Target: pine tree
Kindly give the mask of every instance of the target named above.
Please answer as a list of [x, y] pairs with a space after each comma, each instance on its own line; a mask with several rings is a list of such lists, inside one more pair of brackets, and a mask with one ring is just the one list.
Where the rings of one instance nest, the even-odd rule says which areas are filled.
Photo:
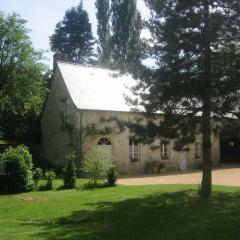
[[50, 42], [51, 50], [59, 53], [63, 54], [66, 60], [72, 61], [80, 63], [87, 63], [91, 61], [91, 57], [94, 55], [93, 52], [94, 39], [92, 35], [92, 31], [91, 26], [87, 12], [83, 9], [82, 2], [77, 7], [73, 7], [66, 11], [65, 15], [63, 20], [56, 25], [55, 31], [50, 38]]
[[112, 59], [115, 67], [125, 70], [132, 69], [140, 62], [140, 58], [142, 50], [141, 41], [140, 36], [142, 28], [142, 22], [141, 17], [137, 9], [136, 0], [112, 0], [111, 6], [112, 18], [112, 36], [111, 40], [112, 50]]
[[200, 193], [202, 197], [211, 195], [212, 180], [211, 171], [212, 167], [211, 154], [211, 136], [215, 131], [220, 131], [220, 126], [224, 126], [226, 119], [239, 116], [240, 96], [240, 54], [239, 50], [240, 30], [240, 8], [238, 0], [195, 0], [191, 1], [179, 0], [165, 0], [161, 1], [145, 0], [152, 12], [152, 19], [147, 23], [153, 37], [151, 47], [152, 55], [156, 61], [156, 69], [148, 72], [148, 77], [144, 77], [135, 90], [141, 94], [141, 103], [150, 114], [154, 117], [153, 113], [164, 112], [164, 120], [157, 122], [150, 121], [146, 129], [142, 129], [142, 133], [148, 136], [148, 140], [157, 136], [176, 139], [175, 147], [179, 150], [195, 140], [196, 134], [202, 134], [203, 166], [203, 174]]
[[97, 10], [97, 14], [96, 14], [98, 22], [97, 32], [98, 34], [98, 47], [99, 61], [101, 65], [108, 65], [110, 61], [110, 50], [111, 52], [110, 45], [110, 37], [111, 39], [110, 32], [110, 5], [109, 0], [97, 0], [95, 4]]

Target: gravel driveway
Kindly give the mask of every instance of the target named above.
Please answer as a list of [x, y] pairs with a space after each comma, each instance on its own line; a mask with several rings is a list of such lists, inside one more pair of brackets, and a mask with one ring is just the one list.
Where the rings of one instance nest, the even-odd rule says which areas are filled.
[[[202, 171], [189, 171], [187, 172], [178, 172], [161, 175], [152, 175], [130, 176], [121, 176], [118, 181], [118, 184], [129, 185], [142, 185], [165, 184], [200, 184], [201, 182]], [[239, 186], [240, 186], [240, 167], [233, 167], [231, 168], [224, 168], [214, 169], [213, 172], [213, 184], [216, 185]]]

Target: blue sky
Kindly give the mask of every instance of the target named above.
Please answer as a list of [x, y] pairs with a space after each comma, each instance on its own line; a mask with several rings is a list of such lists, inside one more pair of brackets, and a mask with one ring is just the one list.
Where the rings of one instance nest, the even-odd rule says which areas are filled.
[[[51, 67], [52, 58], [52, 54], [49, 48], [49, 37], [54, 31], [54, 29], [57, 23], [62, 20], [66, 10], [73, 6], [79, 5], [80, 0], [0, 0], [0, 10], [6, 13], [10, 13], [15, 12], [19, 14], [23, 18], [28, 21], [27, 22], [26, 26], [31, 30], [29, 34], [33, 43], [33, 46], [37, 49], [41, 49], [50, 51], [45, 55], [48, 59], [47, 63]], [[95, 36], [96, 36], [96, 32], [97, 24], [95, 14], [95, 8], [94, 4], [95, 0], [84, 0], [83, 3], [84, 9], [88, 12], [90, 20], [92, 24], [92, 29]], [[138, 0], [138, 7], [141, 12], [143, 17], [148, 17], [148, 12], [142, 0]]]

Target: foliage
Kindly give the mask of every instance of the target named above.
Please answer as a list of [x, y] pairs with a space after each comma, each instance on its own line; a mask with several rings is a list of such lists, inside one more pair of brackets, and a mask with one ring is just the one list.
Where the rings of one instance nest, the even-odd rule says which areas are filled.
[[64, 187], [70, 189], [75, 187], [77, 175], [77, 171], [75, 163], [76, 161], [76, 157], [75, 153], [72, 153], [66, 156], [67, 164], [64, 169], [63, 174]]
[[0, 193], [7, 193], [8, 190], [7, 183], [6, 175], [2, 172], [1, 171], [0, 169]]
[[111, 39], [112, 57], [114, 67], [118, 68], [124, 71], [128, 70], [129, 71], [133, 72], [137, 71], [140, 66], [140, 60], [142, 53], [142, 43], [140, 37], [141, 31], [143, 27], [141, 16], [137, 9], [136, 0], [112, 0], [111, 5], [112, 19], [111, 17], [112, 25], [112, 35]]
[[[32, 178], [32, 167], [33, 169], [32, 161], [32, 157], [30, 153], [29, 152], [28, 148], [23, 145], [22, 145], [15, 148], [9, 147], [4, 153], [0, 155], [0, 168], [1, 178], [5, 181], [6, 185], [3, 190], [8, 191], [6, 192], [11, 193], [24, 192], [30, 190], [32, 186], [31, 184]], [[0, 191], [2, 190], [1, 188]]]
[[97, 31], [98, 35], [98, 45], [99, 61], [101, 65], [119, 69], [123, 72], [130, 71], [137, 75], [136, 71], [140, 69], [141, 65], [141, 59], [143, 56], [143, 51], [144, 45], [140, 38], [141, 32], [143, 28], [143, 22], [140, 14], [137, 9], [136, 0], [122, 0], [124, 1], [116, 0], [112, 0], [110, 5], [110, 0], [97, 0], [95, 5], [97, 9], [97, 13], [98, 27]]
[[6, 138], [20, 139], [36, 139], [39, 135], [39, 118], [42, 111], [44, 101], [46, 93], [45, 83], [43, 77], [43, 73], [45, 70], [45, 66], [40, 61], [42, 58], [42, 52], [34, 50], [28, 35], [28, 30], [25, 26], [26, 22], [18, 15], [14, 13], [9, 15], [5, 15], [0, 12], [0, 93], [0, 132], [3, 132]]
[[86, 63], [90, 62], [93, 55], [93, 47], [94, 43], [93, 39], [91, 26], [87, 12], [83, 9], [82, 2], [76, 7], [73, 7], [66, 11], [65, 15], [63, 20], [56, 25], [55, 31], [50, 38], [50, 42], [51, 50], [62, 54], [66, 60], [72, 61], [80, 63]]
[[48, 191], [49, 190], [53, 189], [53, 181], [56, 177], [56, 175], [54, 171], [52, 170], [48, 170], [50, 171], [46, 171], [45, 175], [46, 183], [45, 187]]
[[83, 171], [87, 173], [91, 180], [94, 185], [96, 185], [98, 180], [102, 179], [106, 179], [108, 171], [113, 165], [111, 160], [109, 156], [102, 150], [97, 147], [92, 147], [85, 155], [84, 161], [83, 164]]
[[109, 64], [110, 60], [111, 48], [111, 43], [110, 26], [110, 22], [109, 24], [111, 14], [110, 13], [110, 4], [109, 0], [97, 0], [95, 4], [97, 11], [96, 18], [97, 16], [98, 24], [97, 28], [98, 40], [98, 49], [99, 61], [102, 66]]
[[35, 189], [39, 188], [38, 187], [38, 184], [41, 179], [43, 175], [43, 172], [41, 168], [36, 168], [33, 172], [33, 178], [35, 185]]
[[108, 171], [107, 174], [107, 178], [109, 186], [114, 186], [116, 185], [117, 177], [117, 172], [115, 167], [111, 167]]
[[[219, 130], [220, 122], [230, 117], [238, 117], [240, 103], [240, 70], [239, 53], [240, 7], [236, 0], [223, 0], [211, 1], [207, 0], [191, 1], [163, 0], [165, 1], [145, 0], [152, 13], [152, 18], [148, 23], [148, 27], [151, 32], [152, 40], [149, 46], [152, 56], [156, 62], [156, 68], [146, 72], [138, 86], [134, 89], [136, 93], [141, 95], [140, 105], [144, 107], [152, 118], [146, 128], [141, 128], [141, 133], [147, 141], [152, 140], [156, 137], [175, 139], [175, 149], [180, 150], [189, 143], [193, 142], [197, 134], [202, 134], [203, 144], [203, 162], [202, 195], [207, 196], [211, 195], [211, 134]], [[164, 112], [164, 118], [155, 121], [155, 113]]]

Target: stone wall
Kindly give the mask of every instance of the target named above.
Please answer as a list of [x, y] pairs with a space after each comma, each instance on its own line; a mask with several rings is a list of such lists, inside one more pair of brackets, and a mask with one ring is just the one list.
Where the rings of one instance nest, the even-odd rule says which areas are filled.
[[[178, 170], [180, 167], [180, 152], [173, 150], [173, 141], [170, 141], [169, 146], [169, 157], [167, 160], [161, 159], [160, 153], [160, 149], [152, 150], [151, 147], [153, 145], [159, 145], [161, 139], [156, 139], [152, 145], [148, 145], [140, 144], [140, 156], [139, 161], [133, 162], [129, 160], [129, 140], [130, 134], [128, 130], [126, 130], [120, 133], [115, 133], [113, 132], [104, 136], [110, 139], [113, 145], [113, 159], [117, 166], [119, 172], [128, 174], [143, 173], [146, 171], [146, 163], [155, 161], [160, 162], [165, 164], [169, 170]], [[102, 118], [114, 117], [125, 121], [132, 120], [137, 117], [138, 119], [140, 115], [135, 113], [118, 112], [102, 111], [88, 111], [84, 110], [83, 113], [83, 124], [84, 128], [94, 123], [99, 129], [104, 129], [105, 126], [110, 127], [117, 130], [117, 125], [113, 122], [103, 122]], [[200, 158], [195, 160], [195, 146], [196, 145], [192, 144], [188, 146], [191, 149], [187, 153], [187, 169], [193, 169], [201, 166], [202, 159], [202, 152], [200, 149]], [[83, 143], [83, 151], [85, 152], [89, 150], [92, 146], [96, 146], [98, 141], [104, 135], [85, 135]], [[216, 164], [219, 162], [219, 138], [212, 136], [212, 149], [213, 163]], [[201, 136], [196, 136], [197, 141], [201, 142]]]
[[76, 122], [76, 109], [70, 97], [64, 82], [58, 68], [57, 67], [55, 75], [52, 81], [51, 89], [47, 98], [41, 122], [42, 136], [42, 142], [44, 157], [51, 163], [56, 166], [64, 166], [65, 155], [69, 153], [74, 150], [74, 137], [73, 133], [75, 128]]

